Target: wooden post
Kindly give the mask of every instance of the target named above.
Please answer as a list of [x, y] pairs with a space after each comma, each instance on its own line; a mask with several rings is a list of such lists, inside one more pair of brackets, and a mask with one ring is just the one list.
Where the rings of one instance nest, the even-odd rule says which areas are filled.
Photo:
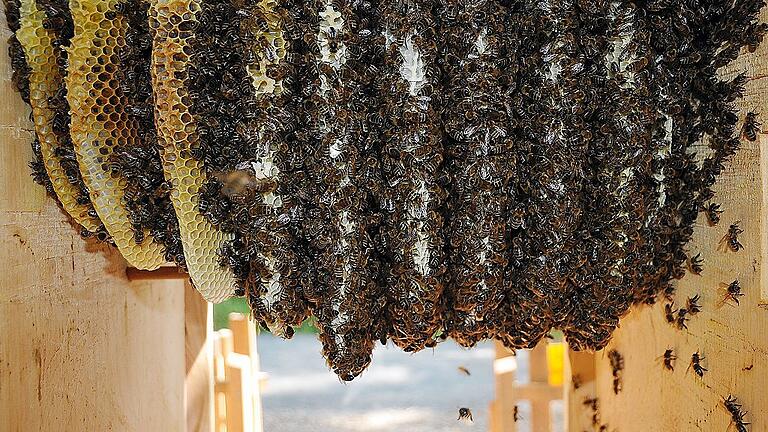
[[183, 395], [185, 375], [184, 362], [184, 291], [182, 281], [150, 281], [129, 283], [125, 276], [125, 262], [112, 248], [82, 239], [41, 187], [34, 184], [29, 174], [28, 164], [31, 159], [32, 126], [28, 119], [29, 110], [12, 89], [7, 41], [10, 35], [4, 15], [0, 15], [0, 177], [0, 431], [183, 431], [185, 426]]
[[[529, 351], [529, 362], [530, 380], [526, 383], [520, 383], [516, 376], [517, 370], [517, 360], [513, 352], [508, 350], [500, 343], [496, 342], [496, 358], [494, 366], [496, 397], [491, 406], [491, 424], [490, 431], [495, 432], [511, 432], [517, 430], [517, 423], [514, 418], [515, 408], [521, 400], [529, 400], [531, 407], [531, 430], [544, 432], [549, 431], [551, 426], [550, 413], [550, 402], [563, 398], [563, 387], [559, 384], [552, 386], [549, 367], [550, 362], [557, 363], [563, 359], [547, 359], [548, 343], [544, 341]], [[561, 354], [563, 350], [552, 350]], [[558, 376], [559, 381], [563, 380]]]
[[189, 283], [184, 283], [185, 299], [186, 371], [185, 390], [185, 408], [187, 424], [186, 432], [214, 432], [214, 412], [213, 329], [213, 305], [205, 301], [202, 297]]
[[249, 319], [244, 315], [240, 313], [230, 313], [228, 318], [229, 322], [229, 326], [233, 333], [233, 346], [234, 352], [248, 356], [251, 375], [249, 386], [254, 386], [254, 396], [252, 399], [252, 410], [257, 431], [260, 431], [263, 418], [260, 392], [264, 387], [266, 380], [266, 375], [260, 371], [260, 367], [257, 343], [257, 338], [258, 332], [255, 322]]
[[516, 376], [517, 364], [514, 352], [509, 350], [500, 343], [496, 340], [495, 345], [494, 373], [496, 397], [491, 403], [491, 422], [490, 428], [491, 432], [505, 432], [513, 430], [515, 401], [513, 388]]
[[[532, 430], [537, 431], [549, 431], [549, 405], [550, 399], [540, 397], [539, 393], [549, 388], [548, 378], [546, 342], [545, 340], [533, 349], [529, 351], [530, 365], [530, 382], [527, 387], [532, 390], [525, 391], [525, 387], [518, 390], [517, 398], [530, 400], [532, 413]], [[524, 393], [533, 393], [527, 395]]]
[[213, 363], [214, 367], [214, 378], [215, 384], [214, 388], [215, 406], [215, 432], [226, 432], [227, 428], [226, 421], [226, 391], [227, 387], [226, 378], [226, 366], [224, 349], [225, 349], [224, 336], [228, 330], [224, 329], [214, 333], [214, 359]]

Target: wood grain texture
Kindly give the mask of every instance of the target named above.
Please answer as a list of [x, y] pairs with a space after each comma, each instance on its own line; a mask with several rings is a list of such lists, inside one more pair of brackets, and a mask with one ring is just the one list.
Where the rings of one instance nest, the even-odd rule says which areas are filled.
[[28, 110], [10, 84], [11, 71], [7, 54], [8, 30], [3, 16], [0, 23], [0, 203], [0, 432], [53, 431], [184, 431], [183, 395], [184, 381], [184, 293], [181, 281], [139, 282], [128, 284], [124, 261], [114, 250], [82, 240], [68, 224], [64, 215], [44, 193], [43, 188], [33, 184], [27, 164], [31, 158], [31, 125], [28, 121]]
[[[688, 321], [688, 329], [681, 331], [667, 323], [664, 316], [664, 300], [655, 306], [636, 309], [623, 319], [610, 344], [595, 355], [596, 381], [577, 391], [570, 390], [569, 410], [587, 410], [581, 403], [586, 396], [599, 398], [601, 424], [608, 424], [608, 431], [736, 431], [722, 399], [731, 394], [738, 398], [747, 414], [745, 420], [752, 423], [749, 431], [768, 431], [768, 321], [766, 268], [763, 258], [768, 250], [768, 233], [766, 199], [768, 195], [768, 140], [763, 134], [757, 142], [742, 141], [742, 148], [725, 170], [715, 189], [717, 193], [714, 201], [722, 204], [725, 211], [718, 226], [710, 227], [702, 213], [696, 223], [694, 239], [687, 248], [692, 256], [700, 252], [705, 261], [703, 273], [699, 276], [689, 273], [677, 284], [675, 307], [685, 306], [688, 297], [699, 294], [703, 311]], [[740, 103], [742, 119], [747, 110], [762, 113], [763, 132], [768, 124], [768, 42], [754, 53], [745, 53], [723, 73], [728, 78], [745, 71], [749, 78], [745, 99]], [[624, 357], [623, 389], [617, 396], [613, 390], [613, 379], [607, 352], [616, 348]], [[745, 249], [734, 254], [722, 242], [730, 224], [737, 221], [745, 231], [739, 238]], [[726, 284], [739, 279], [745, 294], [737, 305], [723, 301]], [[708, 370], [701, 379], [691, 369], [691, 355], [697, 350], [706, 358], [701, 364]], [[662, 355], [667, 348], [674, 349], [677, 359], [674, 371], [664, 370]], [[585, 416], [570, 413], [572, 430], [585, 430]], [[764, 8], [761, 18], [765, 22], [768, 14]]]
[[213, 345], [213, 304], [206, 302], [194, 288], [187, 282], [184, 287], [185, 295], [185, 322], [186, 368], [185, 391], [185, 405], [187, 432], [212, 432], [214, 428], [214, 402]]

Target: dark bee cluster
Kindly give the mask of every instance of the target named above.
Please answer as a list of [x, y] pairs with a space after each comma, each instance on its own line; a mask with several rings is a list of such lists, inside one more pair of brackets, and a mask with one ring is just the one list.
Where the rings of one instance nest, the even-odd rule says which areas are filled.
[[[161, 17], [172, 25], [150, 36], [145, 0], [128, 0], [106, 18], [126, 21], [125, 46], [118, 50], [120, 91], [127, 97], [126, 111], [140, 138], [134, 145], [118, 147], [111, 158], [111, 171], [126, 179], [125, 201], [140, 244], [145, 229], [166, 247], [166, 259], [185, 265], [178, 222], [169, 198], [174, 158], [183, 159], [201, 185], [198, 210], [227, 241], [215, 258], [238, 282], [233, 294], [247, 297], [257, 321], [286, 337], [310, 314], [315, 315], [328, 364], [342, 379], [351, 380], [367, 367], [376, 341], [390, 340], [406, 351], [417, 351], [450, 337], [466, 347], [494, 337], [510, 348], [532, 348], [554, 328], [561, 329], [574, 349], [602, 349], [630, 305], [668, 299], [667, 320], [682, 331], [701, 309], [698, 294], [677, 308], [671, 302], [676, 278], [703, 271], [702, 255], [685, 251], [700, 211], [715, 226], [723, 213], [711, 189], [742, 140], [756, 140], [760, 129], [757, 113], [746, 114], [740, 130], [736, 101], [744, 95], [745, 75], [725, 79], [718, 73], [744, 50], [755, 51], [767, 28], [756, 20], [764, 0], [737, 0], [732, 2], [648, 0], [643, 2], [496, 0], [480, 2], [417, 0], [328, 0], [294, 1], [216, 0], [192, 3], [194, 15]], [[74, 31], [65, 1], [39, 0], [56, 37], [60, 70], [66, 74], [66, 46]], [[168, 103], [156, 112], [152, 81], [170, 65], [184, 113], [177, 116]], [[27, 70], [20, 44], [10, 41], [15, 84], [28, 100]], [[87, 198], [70, 140], [63, 140], [59, 153], [70, 177]], [[184, 33], [184, 46], [164, 60], [151, 67], [154, 45]], [[58, 112], [53, 127], [69, 138], [68, 108], [64, 89], [48, 103]], [[729, 227], [724, 246], [735, 253], [743, 248], [738, 221]], [[621, 391], [623, 358], [613, 353], [614, 392]], [[6, 0], [9, 25], [18, 30], [18, 4]], [[173, 127], [181, 116], [182, 130], [164, 130], [164, 147], [159, 150], [157, 124]], [[737, 304], [742, 288], [736, 280], [727, 287], [727, 301]], [[663, 363], [671, 371], [676, 355], [669, 349]], [[36, 162], [36, 179], [45, 182], [45, 170]], [[692, 360], [700, 377], [702, 357]]]
[[[202, 3], [194, 30], [193, 53], [188, 69], [188, 84], [192, 112], [198, 119], [199, 148], [192, 148], [192, 156], [204, 162], [210, 178], [201, 191], [200, 209], [216, 227], [236, 234], [235, 239], [224, 247], [221, 262], [231, 268], [240, 283], [239, 294], [247, 296], [256, 320], [289, 338], [293, 332], [292, 327], [300, 324], [309, 314], [307, 298], [311, 274], [307, 255], [301, 247], [303, 240], [298, 234], [304, 211], [302, 195], [307, 193], [304, 186], [306, 150], [297, 139], [296, 110], [298, 103], [296, 71], [298, 56], [287, 51], [292, 41], [300, 38], [295, 22], [296, 6], [291, 2], [277, 4], [222, 0]], [[295, 30], [283, 32], [282, 24]]]
[[329, 363], [342, 379], [349, 380], [361, 373], [370, 363], [375, 341], [387, 339], [384, 285], [379, 282], [382, 266], [376, 238], [381, 221], [377, 203], [383, 190], [378, 161], [378, 131], [369, 124], [369, 118], [379, 115], [374, 85], [381, 63], [381, 49], [376, 49], [374, 7], [370, 0], [306, 1], [297, 22], [299, 39], [292, 39], [292, 52], [300, 56], [304, 66], [300, 77], [302, 105], [299, 110], [299, 123], [304, 126], [298, 132], [298, 143], [306, 148], [305, 218], [302, 225], [315, 277], [307, 292], [320, 332], [320, 339]]
[[[19, 0], [4, 0], [5, 14], [9, 29], [13, 32], [8, 41], [8, 54], [11, 60], [12, 74], [11, 80], [15, 90], [20, 94], [25, 103], [30, 104], [29, 91], [30, 84], [29, 77], [31, 72], [22, 46], [15, 34], [20, 29], [20, 4]], [[32, 147], [35, 159], [29, 163], [34, 181], [40, 185], [45, 187], [48, 194], [58, 201], [50, 179], [46, 171], [41, 153], [39, 140], [35, 138], [32, 143]]]
[[442, 121], [445, 134], [445, 170], [448, 174], [449, 188], [445, 214], [448, 273], [444, 297], [445, 325], [448, 335], [466, 347], [496, 335], [496, 331], [508, 317], [505, 303], [510, 264], [508, 240], [523, 229], [522, 208], [515, 205], [517, 196], [508, 192], [516, 186], [518, 153], [510, 117], [505, 108], [511, 83], [515, 81], [515, 60], [516, 40], [506, 40], [507, 13], [497, 2], [476, 2], [448, 1], [440, 5], [440, 53], [437, 60], [443, 72], [444, 103], [452, 108], [443, 110]]
[[[117, 144], [110, 156], [110, 170], [127, 180], [123, 198], [134, 229], [134, 242], [155, 241], [165, 246], [165, 258], [183, 268], [185, 261], [179, 233], [178, 221], [169, 196], [171, 185], [165, 179], [159, 150], [154, 118], [154, 107], [150, 72], [152, 48], [152, 43], [147, 16], [149, 4], [142, 0], [130, 0], [116, 5], [114, 13], [109, 13], [112, 18], [120, 16], [125, 20], [125, 44], [117, 49], [119, 83], [120, 89], [126, 98], [126, 111], [136, 130], [137, 136], [135, 140]], [[149, 233], [152, 239], [145, 239], [145, 228]]]
[[29, 76], [31, 72], [26, 60], [25, 54], [21, 44], [15, 34], [20, 29], [20, 0], [4, 0], [4, 6], [6, 19], [8, 27], [13, 33], [8, 40], [8, 54], [11, 60], [12, 74], [12, 82], [15, 89], [21, 96], [24, 101], [30, 103], [29, 92]]
[[434, 10], [437, 3], [429, 0], [408, 0], [400, 2], [382, 2], [378, 8], [379, 26], [375, 31], [377, 47], [383, 50], [378, 92], [380, 108], [373, 116], [379, 135], [381, 172], [383, 184], [380, 208], [382, 219], [381, 240], [387, 270], [383, 279], [386, 289], [391, 340], [405, 351], [414, 351], [435, 345], [442, 326], [443, 306], [442, 300], [447, 268], [444, 233], [444, 205], [448, 180], [444, 165], [444, 133], [440, 116], [444, 103], [442, 74], [438, 64], [438, 18]]

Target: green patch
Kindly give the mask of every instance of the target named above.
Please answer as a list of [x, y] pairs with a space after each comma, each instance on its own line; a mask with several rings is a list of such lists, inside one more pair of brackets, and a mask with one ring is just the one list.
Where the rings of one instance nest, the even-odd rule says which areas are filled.
[[[228, 328], [228, 320], [229, 314], [235, 312], [250, 316], [250, 310], [245, 298], [239, 298], [231, 298], [221, 303], [214, 305], [213, 319], [214, 325], [214, 330], [219, 330], [224, 328]], [[295, 328], [295, 332], [300, 333], [317, 333], [318, 331], [315, 325], [315, 318], [312, 316], [304, 321], [301, 326]], [[267, 331], [266, 329], [260, 328], [260, 331]]]

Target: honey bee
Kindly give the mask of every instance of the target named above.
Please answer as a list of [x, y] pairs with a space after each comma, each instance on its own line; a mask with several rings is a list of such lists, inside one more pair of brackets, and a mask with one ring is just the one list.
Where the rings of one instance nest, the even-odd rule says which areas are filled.
[[704, 211], [707, 216], [710, 225], [714, 226], [718, 224], [720, 220], [720, 215], [724, 212], [720, 209], [720, 205], [715, 203], [711, 203], [705, 207], [703, 207]]
[[705, 357], [701, 356], [698, 351], [692, 354], [691, 361], [691, 365], [693, 368], [695, 373], [701, 378], [707, 370], [701, 365], [701, 361], [705, 359]]
[[700, 299], [700, 296], [701, 295], [697, 294], [692, 297], [689, 297], [687, 303], [687, 309], [689, 314], [694, 315], [700, 312], [701, 310], [699, 303], [698, 303]]
[[701, 255], [702, 254], [698, 253], [692, 257], [690, 257], [689, 261], [689, 265], [692, 272], [697, 275], [700, 275], [703, 269], [702, 264], [703, 260], [701, 259]]
[[672, 349], [666, 349], [663, 355], [663, 361], [664, 367], [668, 370], [673, 371], [674, 369], [674, 362], [677, 358]]
[[472, 413], [470, 409], [465, 407], [461, 407], [463, 408], [459, 408], [459, 412], [457, 420], [462, 420], [470, 422], [473, 422], [473, 418]]
[[743, 245], [739, 241], [738, 236], [744, 232], [739, 226], [740, 222], [738, 221], [729, 226], [729, 228], [725, 238], [726, 238], [728, 246], [732, 251], [737, 252], [743, 248]]
[[726, 294], [725, 301], [730, 300], [734, 302], [738, 305], [739, 303], [739, 297], [743, 296], [744, 294], [741, 289], [740, 282], [737, 280], [735, 280], [729, 284], [726, 289]]
[[750, 141], [756, 141], [757, 137], [761, 124], [757, 120], [757, 114], [753, 112], [746, 113], [746, 117], [742, 129], [742, 135]]

